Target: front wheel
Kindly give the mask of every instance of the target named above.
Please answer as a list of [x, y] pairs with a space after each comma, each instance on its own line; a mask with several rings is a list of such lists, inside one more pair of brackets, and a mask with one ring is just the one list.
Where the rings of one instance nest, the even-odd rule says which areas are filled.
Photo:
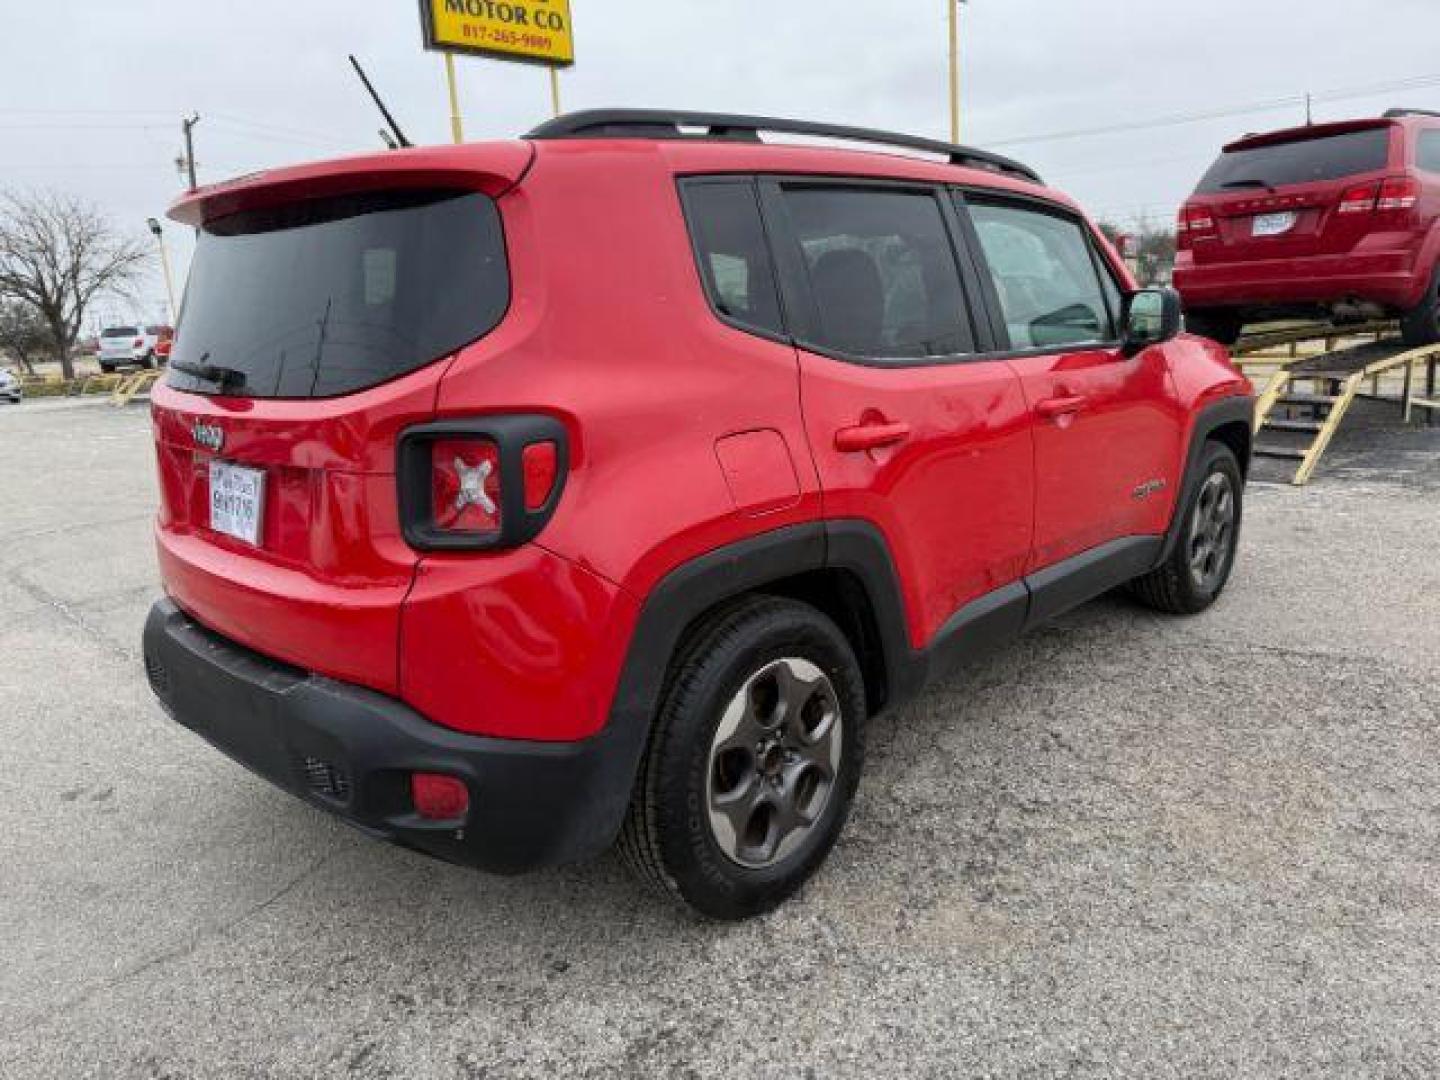
[[778, 598], [754, 597], [716, 615], [675, 664], [641, 769], [620, 843], [622, 853], [643, 879], [709, 917], [733, 921], [769, 911], [793, 894], [820, 867], [844, 826], [861, 771], [864, 747], [865, 692], [857, 661], [844, 635], [829, 619], [810, 606]]
[[1200, 478], [1187, 505], [1181, 508], [1181, 533], [1163, 565], [1130, 583], [1129, 590], [1141, 602], [1160, 611], [1175, 614], [1197, 614], [1213, 604], [1227, 584], [1235, 562], [1243, 510], [1243, 478], [1234, 453], [1220, 442], [1207, 442], [1200, 464]]

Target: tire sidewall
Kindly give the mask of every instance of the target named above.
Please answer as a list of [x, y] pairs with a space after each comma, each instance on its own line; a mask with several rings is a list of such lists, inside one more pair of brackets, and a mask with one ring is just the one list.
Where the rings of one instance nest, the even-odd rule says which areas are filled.
[[[766, 611], [764, 618], [738, 621], [739, 634], [721, 631], [707, 640], [715, 647], [667, 696], [662, 716], [663, 739], [653, 773], [657, 837], [663, 862], [681, 897], [704, 914], [720, 918], [737, 918], [769, 911], [794, 893], [825, 859], [844, 826], [863, 764], [864, 687], [856, 661], [844, 637], [826, 618], [795, 603]], [[709, 823], [707, 802], [711, 744], [725, 706], [758, 669], [786, 655], [814, 662], [830, 678], [841, 708], [843, 749], [835, 783], [823, 813], [801, 845], [781, 862], [765, 868], [747, 868], [732, 861], [720, 848]]]

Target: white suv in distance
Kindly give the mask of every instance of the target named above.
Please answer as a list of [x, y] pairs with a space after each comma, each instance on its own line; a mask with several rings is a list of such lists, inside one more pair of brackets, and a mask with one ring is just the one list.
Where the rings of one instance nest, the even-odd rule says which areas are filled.
[[172, 333], [169, 327], [125, 325], [108, 327], [100, 334], [98, 360], [103, 373], [112, 373], [117, 367], [137, 365], [146, 368], [155, 367], [157, 345], [170, 337]]

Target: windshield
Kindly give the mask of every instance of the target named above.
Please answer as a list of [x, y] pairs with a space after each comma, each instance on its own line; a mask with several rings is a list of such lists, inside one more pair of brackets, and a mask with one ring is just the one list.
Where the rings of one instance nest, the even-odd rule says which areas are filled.
[[1197, 190], [1201, 194], [1256, 188], [1277, 187], [1336, 179], [1384, 169], [1388, 165], [1391, 126], [1377, 128], [1224, 152], [1204, 176]]
[[499, 214], [492, 199], [477, 193], [401, 191], [305, 202], [233, 215], [207, 224], [197, 246], [167, 380], [179, 389], [253, 397], [322, 397], [351, 393], [413, 371], [479, 338], [498, 324], [509, 303], [509, 281]]

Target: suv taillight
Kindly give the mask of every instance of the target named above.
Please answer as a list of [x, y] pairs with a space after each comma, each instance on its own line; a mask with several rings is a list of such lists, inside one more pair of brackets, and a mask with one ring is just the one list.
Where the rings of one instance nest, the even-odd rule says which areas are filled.
[[1339, 214], [1369, 213], [1374, 210], [1381, 186], [1376, 181], [1364, 184], [1351, 186], [1342, 193], [1339, 205]]
[[136, 348], [142, 348], [145, 343], [145, 339], [142, 337], [137, 337], [132, 345]]
[[1420, 198], [1421, 188], [1419, 181], [1413, 176], [1399, 176], [1386, 179], [1381, 186], [1377, 208], [1379, 212], [1411, 210], [1416, 206]]
[[419, 550], [477, 550], [516, 546], [535, 538], [553, 513], [563, 489], [568, 461], [568, 440], [564, 426], [552, 417], [536, 415], [508, 415], [436, 422], [409, 429], [400, 437], [397, 460], [397, 481], [402, 529], [407, 542]]
[[1219, 236], [1213, 212], [1206, 207], [1187, 205], [1180, 210], [1177, 221], [1177, 235], [1179, 247], [1183, 249], [1190, 247], [1197, 241], [1214, 239]]
[[1373, 181], [1348, 187], [1342, 194], [1338, 210], [1340, 214], [1347, 215], [1377, 212], [1403, 212], [1414, 208], [1419, 200], [1421, 184], [1412, 176], [1396, 176], [1380, 181]]

